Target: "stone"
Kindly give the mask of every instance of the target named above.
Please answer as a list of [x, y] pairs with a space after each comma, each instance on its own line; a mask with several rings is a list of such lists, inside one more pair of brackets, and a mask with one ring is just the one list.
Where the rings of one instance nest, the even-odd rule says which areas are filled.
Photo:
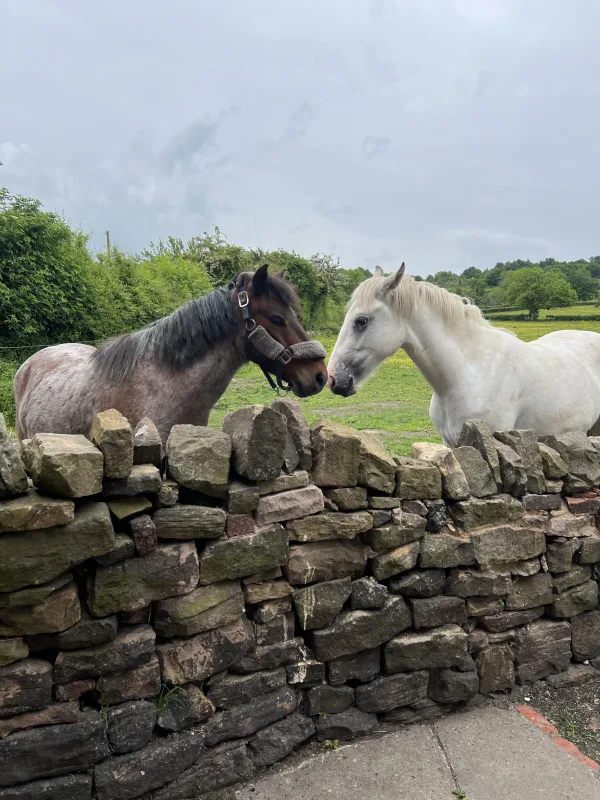
[[473, 447], [467, 446], [456, 448], [452, 451], [462, 470], [466, 478], [470, 494], [478, 498], [488, 497], [497, 493], [497, 486], [490, 469], [487, 463], [479, 451]]
[[8, 665], [0, 667], [0, 718], [24, 713], [46, 707], [51, 702], [52, 682], [52, 665], [45, 661], [34, 659], [25, 659]]
[[339, 714], [332, 714], [325, 717], [315, 717], [314, 722], [317, 741], [349, 741], [372, 732], [378, 727], [376, 714], [363, 712], [353, 707]]
[[307, 487], [309, 483], [309, 474], [304, 470], [298, 470], [288, 474], [281, 474], [275, 478], [267, 481], [258, 481], [258, 490], [260, 496], [285, 492], [293, 490]]
[[29, 655], [29, 648], [22, 638], [19, 637], [0, 639], [0, 667], [3, 667], [25, 658]]
[[369, 560], [372, 572], [377, 581], [381, 581], [411, 569], [416, 565], [420, 550], [420, 543], [416, 541], [381, 554]]
[[203, 737], [193, 732], [155, 740], [136, 752], [114, 757], [96, 766], [94, 774], [95, 789], [98, 800], [128, 800], [165, 785], [176, 779], [182, 771], [193, 765], [199, 757], [203, 744]]
[[500, 525], [480, 531], [474, 531], [471, 536], [477, 561], [482, 568], [487, 568], [491, 565], [500, 565], [534, 558], [544, 552], [546, 548], [546, 539], [543, 531], [535, 528]]
[[426, 519], [419, 515], [403, 512], [399, 522], [385, 526], [371, 529], [362, 537], [376, 553], [383, 553], [387, 550], [409, 544], [416, 541], [424, 536], [426, 525]]
[[250, 513], [258, 507], [259, 499], [259, 492], [257, 484], [251, 484], [240, 481], [233, 481], [228, 485], [227, 492], [227, 512], [236, 514], [245, 513]]
[[363, 511], [355, 512], [326, 512], [294, 520], [287, 523], [286, 528], [291, 541], [306, 542], [311, 542], [334, 539], [352, 539], [359, 534], [370, 530], [373, 524], [372, 518], [368, 512]]
[[157, 717], [157, 712], [155, 704], [144, 700], [128, 702], [107, 710], [107, 726], [108, 738], [111, 749], [114, 754], [123, 754], [136, 751], [144, 747], [150, 742]]
[[534, 430], [512, 430], [510, 431], [501, 431], [494, 434], [495, 438], [515, 451], [521, 459], [527, 474], [527, 492], [535, 494], [541, 494], [545, 492], [546, 486], [543, 464]]
[[289, 430], [286, 430], [286, 440], [283, 455], [283, 459], [282, 468], [284, 473], [290, 475], [296, 471], [300, 462], [300, 458]]
[[109, 674], [99, 677], [95, 686], [100, 704], [107, 705], [152, 697], [159, 695], [161, 688], [161, 676], [159, 662], [154, 654], [148, 662], [118, 674]]
[[416, 630], [423, 628], [432, 628], [443, 625], [454, 623], [461, 625], [467, 623], [467, 617], [465, 601], [459, 597], [439, 596], [437, 597], [413, 599], [409, 601], [413, 616], [414, 626]]
[[47, 497], [40, 494], [34, 489], [29, 489], [26, 493], [14, 498], [2, 501], [0, 505], [0, 533], [11, 531], [26, 531], [43, 529], [63, 525], [73, 521], [74, 517], [74, 504], [72, 500]]
[[[246, 603], [251, 604], [256, 604], [265, 602], [269, 600], [278, 600], [287, 597], [293, 593], [293, 589], [287, 581], [283, 580], [277, 580], [251, 584], [244, 586], [244, 595]], [[261, 620], [257, 619], [258, 622], [264, 622], [269, 621], [264, 619]]]
[[433, 464], [412, 458], [400, 457], [398, 461], [398, 468], [396, 474], [396, 485], [395, 496], [402, 500], [421, 499], [419, 500], [438, 499], [442, 498], [442, 477], [438, 468]]
[[322, 487], [351, 487], [356, 486], [358, 482], [361, 453], [361, 442], [357, 432], [349, 427], [333, 422], [320, 421], [311, 426], [311, 440], [313, 456], [313, 479], [316, 485]]
[[559, 510], [561, 507], [561, 497], [557, 494], [527, 494], [520, 499], [526, 511], [544, 511]]
[[169, 473], [178, 484], [189, 489], [210, 494], [213, 487], [222, 487], [224, 491], [229, 478], [230, 463], [232, 452], [232, 443], [229, 435], [203, 426], [185, 425], [174, 425], [171, 429], [166, 446], [166, 451]]
[[7, 428], [4, 415], [0, 412], [0, 498], [8, 497], [26, 492], [28, 488], [28, 480], [22, 460], [17, 448], [12, 440]]
[[445, 584], [445, 590], [447, 594], [465, 598], [479, 596], [500, 596], [508, 594], [511, 587], [510, 573], [490, 573], [472, 569], [453, 569], [449, 574]]
[[132, 611], [124, 611], [119, 613], [118, 620], [120, 625], [132, 625], [149, 624], [151, 620], [151, 605], [149, 604], [141, 609]]
[[373, 527], [380, 527], [385, 525], [391, 521], [391, 512], [383, 510], [370, 510], [369, 512], [373, 520]]
[[153, 520], [156, 530], [156, 534], [159, 539], [174, 539], [217, 538], [223, 535], [225, 531], [226, 517], [224, 509], [193, 505], [183, 505], [179, 504], [173, 507], [158, 509], [153, 516]]
[[272, 409], [258, 404], [244, 407], [227, 414], [223, 423], [223, 432], [231, 436], [233, 453], [233, 466], [240, 476], [254, 481], [274, 479], [279, 475], [284, 457], [287, 426], [285, 417]]
[[274, 619], [267, 623], [255, 623], [255, 633], [257, 646], [265, 646], [284, 642], [294, 638], [295, 624], [295, 615], [290, 611], [289, 613], [278, 615]]
[[324, 493], [326, 497], [332, 501], [338, 507], [340, 511], [354, 511], [368, 508], [367, 488], [359, 487], [353, 487], [326, 489]]
[[152, 502], [144, 496], [138, 497], [116, 497], [108, 500], [107, 505], [113, 517], [118, 521], [125, 521], [142, 514], [152, 508]]
[[200, 555], [200, 584], [208, 584], [223, 580], [239, 578], [266, 569], [270, 569], [284, 564], [288, 556], [288, 541], [286, 533], [281, 526], [277, 526], [245, 537], [225, 539], [208, 543]]
[[565, 490], [567, 494], [576, 493], [598, 485], [600, 481], [600, 454], [590, 442], [584, 432], [569, 432], [557, 436], [549, 435], [540, 437], [539, 441], [557, 451], [568, 467], [568, 473], [565, 478]]
[[591, 565], [576, 565], [568, 572], [558, 574], [553, 576], [553, 587], [555, 592], [560, 594], [567, 590], [586, 582], [592, 578]]
[[377, 496], [368, 496], [368, 508], [375, 510], [391, 510], [395, 508], [399, 508], [401, 506], [401, 502], [397, 497]]
[[253, 762], [259, 766], [267, 766], [281, 760], [295, 748], [315, 734], [314, 722], [300, 713], [294, 713], [288, 717], [265, 728], [257, 733], [255, 737], [249, 741], [248, 746]]
[[381, 492], [385, 494], [392, 494], [395, 488], [396, 463], [377, 436], [365, 431], [355, 431], [360, 441], [360, 455], [358, 475], [358, 481], [360, 485], [372, 490]]
[[[185, 616], [189, 613], [190, 607], [177, 605], [176, 598], [163, 601], [157, 605], [155, 614], [154, 627], [158, 635], [164, 638], [169, 638], [177, 636], [189, 636], [224, 626], [237, 620], [244, 612], [243, 595], [238, 584], [233, 596], [192, 616]], [[186, 600], [191, 595], [186, 595], [182, 598]]]
[[66, 684], [55, 685], [54, 690], [55, 697], [58, 702], [64, 702], [69, 703], [79, 700], [84, 694], [92, 692], [95, 689], [96, 683], [93, 679], [86, 679], [84, 680], [76, 681]]
[[[573, 566], [573, 558], [575, 554], [579, 549], [581, 544], [579, 540], [575, 539], [571, 539], [562, 542], [548, 541], [545, 557], [548, 570], [553, 573], [561, 573], [570, 571]], [[583, 544], [587, 541], [583, 539]]]
[[71, 582], [73, 578], [72, 574], [68, 573], [64, 574], [46, 584], [35, 587], [27, 587], [13, 592], [0, 594], [0, 609], [9, 607], [32, 606], [37, 605], [46, 599], [54, 592]]
[[523, 461], [513, 448], [508, 445], [496, 440], [496, 445], [500, 467], [500, 472], [502, 481], [501, 486], [504, 493], [519, 498], [526, 494], [527, 490], [528, 475]]
[[226, 521], [226, 534], [228, 538], [235, 538], [239, 536], [245, 536], [254, 534], [256, 531], [256, 527], [254, 517], [250, 514], [227, 514]]
[[420, 722], [426, 722], [438, 718], [448, 711], [451, 707], [439, 705], [429, 698], [423, 698], [411, 706], [395, 709], [382, 715], [383, 722], [394, 724], [410, 724]]
[[515, 633], [514, 646], [514, 654], [517, 667], [517, 680], [520, 684], [533, 682], [567, 669], [571, 660], [571, 630], [568, 623], [543, 619], [531, 623], [518, 629]]
[[294, 399], [276, 399], [271, 404], [271, 408], [285, 417], [287, 424], [288, 431], [291, 437], [299, 459], [299, 467], [303, 470], [311, 471], [312, 467], [311, 435], [310, 429], [303, 413], [300, 403]]
[[43, 492], [61, 497], [78, 498], [96, 494], [102, 490], [103, 454], [87, 439], [81, 435], [38, 433], [30, 441], [28, 447], [28, 462], [32, 479], [36, 487]]
[[312, 630], [325, 627], [334, 621], [352, 592], [351, 578], [347, 577], [337, 580], [319, 583], [293, 591], [293, 600], [299, 623], [303, 630]]
[[565, 497], [565, 502], [569, 511], [573, 514], [597, 514], [600, 507], [600, 499], [597, 495], [591, 498], [587, 496], [579, 497]]
[[543, 470], [546, 478], [553, 480], [561, 479], [568, 474], [569, 468], [567, 464], [556, 450], [541, 441], [538, 444], [538, 448], [542, 462]]
[[53, 671], [53, 680], [57, 683], [66, 683], [84, 678], [93, 677], [119, 672], [140, 665], [149, 661], [154, 651], [155, 635], [154, 631], [148, 624], [121, 629], [114, 640], [102, 645], [78, 650], [62, 651], [57, 656]]
[[547, 678], [546, 683], [554, 689], [570, 688], [584, 684], [596, 679], [598, 675], [597, 671], [592, 665], [572, 664], [564, 672], [551, 675]]
[[388, 597], [388, 591], [386, 587], [378, 583], [371, 577], [365, 577], [352, 582], [351, 589], [351, 610], [357, 610], [380, 609], [386, 604]]
[[215, 711], [215, 707], [208, 699], [202, 690], [193, 684], [189, 684], [184, 687], [177, 687], [170, 693], [165, 702], [164, 708], [160, 710], [157, 723], [159, 728], [168, 732], [176, 732], [202, 723], [209, 719]]
[[154, 551], [157, 545], [157, 535], [155, 525], [151, 517], [147, 515], [143, 515], [132, 520], [130, 526], [132, 536], [137, 554], [140, 556], [148, 555]]
[[388, 585], [391, 592], [409, 597], [423, 598], [438, 595], [444, 593], [445, 577], [445, 572], [441, 569], [418, 569], [393, 578]]
[[121, 497], [134, 497], [141, 494], [148, 494], [155, 495], [160, 491], [161, 483], [161, 478], [160, 471], [154, 466], [150, 464], [133, 465], [130, 475], [126, 478], [105, 480], [103, 486], [102, 495], [104, 498]]
[[307, 688], [322, 683], [325, 679], [325, 672], [326, 674], [325, 664], [312, 659], [308, 659], [305, 661], [286, 665], [287, 682], [299, 688]]
[[110, 566], [121, 562], [134, 556], [135, 552], [135, 545], [132, 538], [126, 534], [116, 533], [114, 541], [114, 547], [106, 554], [95, 558], [96, 562], [102, 566]]
[[344, 578], [348, 576], [354, 578], [361, 577], [365, 569], [367, 557], [367, 551], [363, 543], [359, 539], [349, 541], [343, 540], [335, 540], [318, 542], [301, 545], [295, 545], [290, 547], [287, 561], [284, 567], [284, 574], [291, 585], [301, 585]]
[[476, 661], [479, 678], [479, 691], [483, 694], [502, 691], [513, 688], [515, 684], [514, 663], [510, 646], [506, 644], [493, 644], [476, 655]]
[[474, 498], [452, 504], [447, 508], [453, 520], [465, 530], [469, 531], [483, 526], [513, 522], [523, 517], [523, 507], [517, 500], [509, 495], [499, 495], [492, 498], [482, 499]]
[[309, 654], [303, 640], [299, 637], [295, 639], [273, 645], [258, 647], [252, 652], [234, 663], [230, 668], [231, 672], [238, 674], [247, 674], [262, 670], [272, 670], [282, 665], [299, 664], [306, 662], [309, 658]]
[[79, 507], [73, 522], [57, 527], [28, 532], [25, 537], [19, 532], [0, 535], [0, 592], [13, 592], [25, 586], [39, 586], [60, 576], [72, 567], [92, 557], [103, 555], [114, 548], [115, 538], [108, 508], [104, 503], [88, 503]]
[[295, 711], [297, 706], [297, 700], [295, 691], [289, 687], [283, 687], [270, 693], [253, 698], [248, 703], [236, 706], [230, 709], [218, 712], [209, 720], [205, 728], [206, 745], [212, 746], [226, 740], [248, 736], [270, 724]]
[[473, 544], [470, 538], [464, 534], [440, 532], [436, 534], [426, 534], [420, 541], [420, 550], [419, 567], [424, 568], [435, 568], [442, 569], [475, 564], [475, 556]]
[[582, 584], [558, 594], [554, 595], [554, 601], [549, 611], [550, 615], [557, 618], [571, 618], [583, 612], [595, 609], [598, 604], [598, 585], [595, 580], [590, 580]]
[[426, 517], [428, 513], [428, 507], [424, 501], [418, 500], [406, 500], [402, 502], [402, 511], [409, 513], [413, 513], [422, 516]]
[[442, 482], [442, 497], [446, 500], [452, 501], [465, 500], [471, 495], [467, 479], [459, 463], [452, 450], [442, 445], [433, 443], [415, 443], [411, 449], [411, 457], [427, 461], [437, 466], [441, 474]]
[[41, 603], [33, 607], [23, 607], [7, 608], [0, 610], [0, 635], [7, 636], [29, 635], [44, 633], [53, 633], [66, 630], [77, 623], [81, 616], [81, 608], [76, 584], [73, 582], [57, 590]]
[[89, 768], [110, 755], [106, 734], [105, 722], [99, 713], [89, 712], [80, 716], [80, 721], [73, 724], [50, 725], [32, 730], [18, 731], [0, 741], [0, 786], [4, 787], [19, 783], [66, 774]]
[[173, 480], [164, 480], [162, 483], [155, 500], [156, 506], [160, 508], [165, 507], [171, 507], [177, 504], [179, 496], [179, 486]]
[[479, 678], [476, 672], [462, 672], [451, 669], [437, 669], [431, 671], [427, 691], [430, 698], [439, 703], [448, 703], [467, 702], [475, 696], [479, 689]]
[[[239, 581], [223, 581], [206, 586], [200, 586], [187, 594], [158, 601], [154, 607], [154, 617], [156, 629], [174, 624], [185, 623], [191, 620], [193, 625], [202, 623], [202, 615], [214, 608], [219, 608], [225, 603], [232, 600], [237, 601], [238, 617], [243, 604], [243, 600]], [[201, 631], [197, 630], [183, 635], [190, 635]], [[178, 635], [170, 633], [166, 634], [162, 632], [158, 635]], [[197, 619], [197, 623], [192, 622]]]
[[33, 711], [4, 719], [0, 719], [0, 739], [15, 731], [23, 730], [31, 728], [57, 724], [71, 724], [77, 722], [80, 717], [80, 713], [79, 704], [75, 702], [69, 703], [59, 703], [38, 711]]
[[445, 527], [447, 521], [446, 514], [446, 506], [443, 500], [434, 500], [427, 502], [426, 531], [432, 533], [437, 533]]
[[210, 792], [250, 778], [252, 774], [252, 766], [248, 757], [246, 743], [241, 741], [227, 743], [212, 749], [205, 749], [197, 761], [174, 781], [165, 787], [154, 792], [151, 800], [179, 800], [195, 796], [200, 785], [203, 792]]
[[113, 479], [125, 478], [130, 474], [133, 464], [133, 433], [129, 421], [119, 412], [115, 409], [108, 410], [97, 413], [92, 422], [91, 439], [104, 456], [104, 477]]
[[579, 564], [592, 564], [600, 562], [600, 536], [595, 535], [592, 537], [586, 538], [581, 540], [581, 545], [579, 553]]
[[394, 638], [384, 646], [384, 657], [387, 673], [393, 673], [429, 669], [460, 667], [468, 654], [468, 637], [464, 630], [457, 625], [450, 624], [419, 633], [404, 633]]
[[151, 464], [159, 468], [161, 467], [163, 454], [162, 441], [159, 432], [152, 420], [147, 417], [143, 417], [137, 424], [133, 432], [133, 463], [137, 465], [140, 464]]
[[306, 487], [276, 494], [265, 495], [260, 498], [255, 515], [257, 525], [263, 526], [288, 520], [293, 520], [323, 511], [324, 505], [322, 491], [316, 486], [311, 485]]
[[222, 679], [210, 684], [207, 692], [207, 696], [210, 702], [219, 709], [228, 709], [247, 703], [257, 696], [264, 695], [278, 689], [286, 684], [286, 670], [283, 666], [274, 669], [259, 671], [245, 675], [226, 675]]
[[563, 539], [586, 537], [592, 537], [597, 535], [597, 531], [591, 520], [587, 515], [577, 516], [571, 514], [564, 509], [559, 512], [552, 512], [550, 518], [546, 534], [549, 538], [554, 539], [558, 538]]
[[466, 603], [467, 615], [470, 617], [479, 617], [499, 614], [504, 610], [504, 605], [501, 599], [495, 596], [485, 597], [480, 597], [476, 596], [467, 598]]
[[522, 625], [525, 625], [542, 616], [545, 610], [543, 606], [537, 608], [518, 611], [510, 611], [481, 617], [480, 621], [483, 627], [488, 631], [494, 633], [500, 633]]
[[312, 688], [305, 694], [305, 713], [311, 716], [326, 714], [342, 713], [354, 704], [355, 693], [353, 688], [349, 686], [332, 687], [324, 684]]
[[134, 611], [143, 608], [153, 601], [190, 592], [197, 586], [199, 577], [197, 552], [194, 542], [176, 542], [178, 543], [160, 545], [151, 553], [143, 557], [134, 558], [108, 567], [99, 567], [88, 588], [88, 605], [92, 614], [99, 617], [108, 615], [121, 611]]
[[356, 707], [360, 710], [366, 712], [382, 713], [400, 707], [411, 705], [426, 696], [429, 675], [427, 671], [415, 671], [408, 673], [401, 673], [394, 675], [380, 677], [369, 683], [356, 688]]
[[237, 620], [221, 628], [211, 630], [186, 639], [176, 639], [156, 646], [156, 651], [160, 664], [163, 681], [169, 681], [176, 685], [192, 681], [199, 682], [212, 675], [227, 668], [254, 648], [255, 640], [252, 625], [243, 616]]
[[329, 682], [333, 685], [339, 685], [351, 680], [357, 680], [363, 682], [367, 682], [372, 680], [378, 676], [380, 672], [380, 652], [379, 647], [374, 648], [333, 659], [328, 664], [328, 668]]
[[457, 443], [457, 447], [470, 446], [478, 450], [489, 466], [493, 477], [498, 487], [502, 486], [502, 480], [497, 446], [490, 427], [484, 420], [468, 420], [463, 426]]
[[24, 785], [14, 786], [4, 790], [0, 790], [0, 799], [5, 800], [91, 800], [92, 794], [92, 775], [79, 774], [77, 775], [67, 775], [55, 778], [31, 782]]
[[376, 647], [409, 627], [411, 623], [410, 613], [402, 597], [390, 597], [383, 609], [374, 611], [352, 611], [342, 612], [332, 625], [326, 628], [312, 632], [310, 645], [319, 661], [327, 661]]
[[593, 659], [600, 656], [600, 610], [593, 609], [580, 614], [570, 620], [571, 628], [573, 654], [576, 659], [582, 661]]
[[526, 559], [526, 560], [510, 562], [508, 563], [491, 565], [490, 568], [500, 572], [509, 571], [512, 576], [516, 576], [527, 577], [538, 573], [541, 568], [541, 562], [539, 558]]
[[475, 629], [468, 634], [468, 644], [469, 654], [474, 654], [486, 649], [489, 643], [489, 637], [487, 633], [480, 629]]
[[523, 610], [535, 608], [544, 605], [552, 604], [553, 594], [553, 585], [552, 576], [548, 573], [541, 573], [541, 572], [528, 577], [517, 577], [513, 579], [511, 588], [506, 599], [506, 610]]

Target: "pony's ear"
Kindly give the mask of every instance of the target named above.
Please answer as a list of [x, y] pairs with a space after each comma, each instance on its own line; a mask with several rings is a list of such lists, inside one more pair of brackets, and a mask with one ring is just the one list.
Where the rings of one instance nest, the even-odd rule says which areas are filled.
[[384, 273], [382, 269], [379, 265], [376, 265], [373, 275], [374, 274], [375, 277], [383, 277]]
[[276, 273], [276, 275], [277, 277], [283, 280], [286, 278], [287, 269], [285, 268]]
[[381, 285], [378, 294], [382, 297], [395, 289], [399, 284], [405, 272], [405, 263], [403, 262], [400, 268], [392, 275], [386, 278]]
[[264, 292], [268, 278], [268, 265], [264, 264], [256, 270], [252, 279], [252, 286], [253, 294], [258, 296]]

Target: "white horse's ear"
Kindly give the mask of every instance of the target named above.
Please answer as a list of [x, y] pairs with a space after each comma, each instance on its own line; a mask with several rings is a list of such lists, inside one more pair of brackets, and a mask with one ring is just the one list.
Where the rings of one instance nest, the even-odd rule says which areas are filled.
[[375, 268], [374, 273], [373, 273], [375, 277], [383, 277], [384, 273], [382, 269], [378, 264]]
[[379, 293], [382, 296], [394, 290], [399, 284], [405, 272], [405, 263], [403, 262], [400, 268], [392, 275], [386, 278], [382, 285]]

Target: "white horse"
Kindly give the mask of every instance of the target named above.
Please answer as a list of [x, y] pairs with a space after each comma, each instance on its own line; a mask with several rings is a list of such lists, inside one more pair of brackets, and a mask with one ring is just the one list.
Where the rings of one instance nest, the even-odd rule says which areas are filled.
[[533, 342], [525, 343], [506, 330], [494, 327], [484, 319], [479, 309], [458, 296], [427, 282], [419, 282], [405, 274], [405, 264], [394, 274], [386, 278], [380, 268], [355, 290], [328, 366], [330, 387], [334, 393], [348, 397], [386, 359], [402, 347], [434, 390], [429, 410], [432, 423], [447, 445], [455, 447], [464, 422], [469, 419], [485, 419], [493, 430], [532, 429], [541, 435], [593, 429], [600, 418], [600, 334], [586, 331], [563, 330], [550, 333]]

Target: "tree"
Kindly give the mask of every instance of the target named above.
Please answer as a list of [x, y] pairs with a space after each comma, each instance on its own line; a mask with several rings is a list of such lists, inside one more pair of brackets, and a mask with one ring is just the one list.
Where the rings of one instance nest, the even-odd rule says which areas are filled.
[[531, 320], [537, 319], [540, 309], [546, 309], [571, 306], [577, 299], [577, 294], [560, 272], [549, 269], [545, 270], [538, 266], [519, 269], [508, 273], [503, 280], [503, 286], [507, 302], [527, 309]]

